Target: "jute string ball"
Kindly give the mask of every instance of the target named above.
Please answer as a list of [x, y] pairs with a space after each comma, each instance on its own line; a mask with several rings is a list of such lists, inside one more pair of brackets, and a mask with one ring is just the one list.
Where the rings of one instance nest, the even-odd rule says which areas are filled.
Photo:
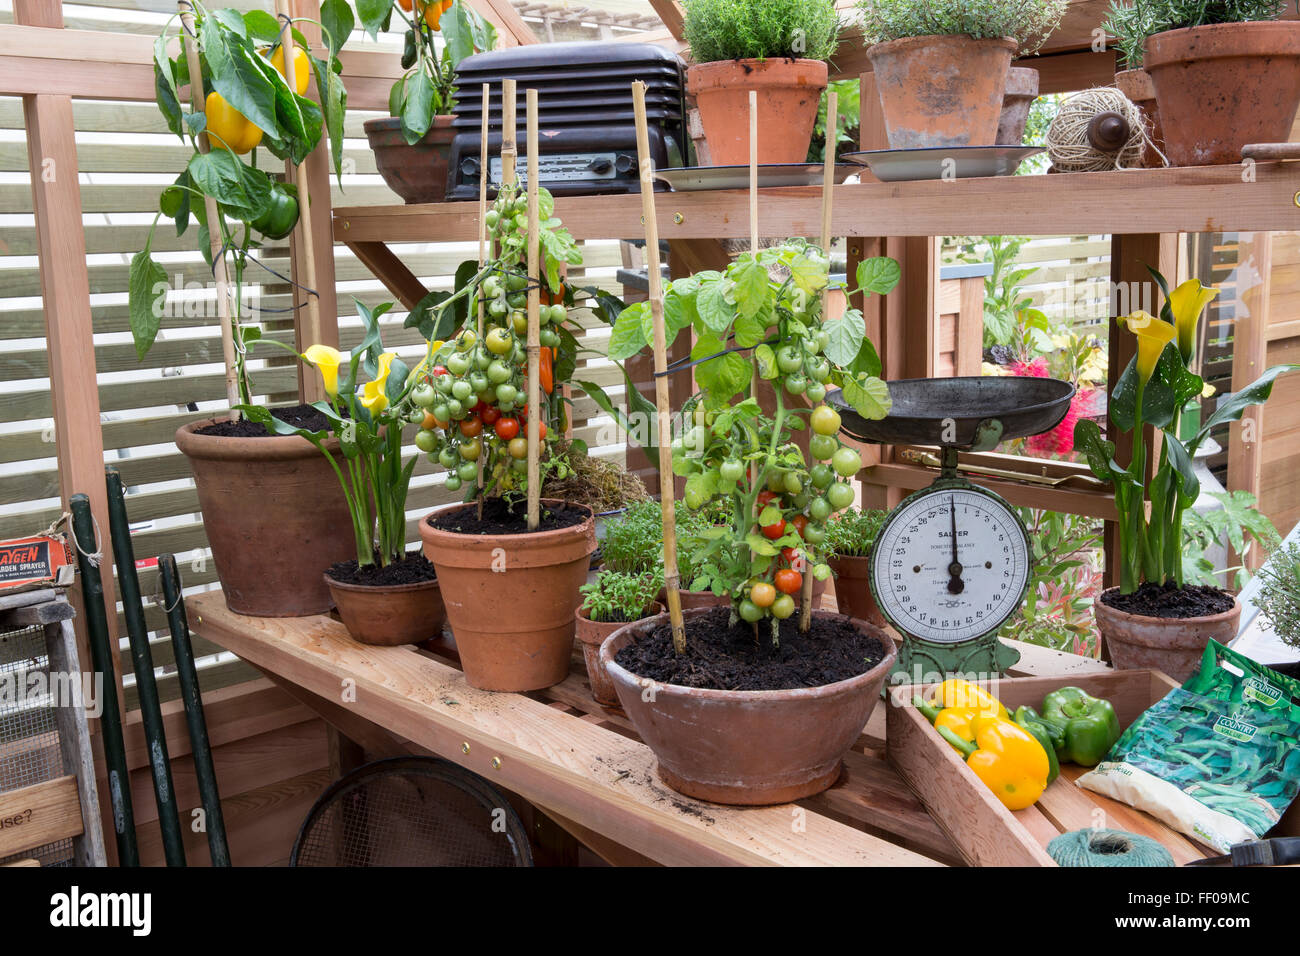
[[1148, 127], [1141, 109], [1116, 88], [1098, 87], [1071, 96], [1062, 103], [1046, 134], [1045, 143], [1055, 170], [1061, 172], [1089, 172], [1141, 168], [1144, 148], [1151, 142]]

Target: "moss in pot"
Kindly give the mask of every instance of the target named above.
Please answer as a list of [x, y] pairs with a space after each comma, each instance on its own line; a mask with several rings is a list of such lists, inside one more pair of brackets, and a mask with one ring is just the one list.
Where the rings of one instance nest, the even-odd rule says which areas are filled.
[[[1132, 457], [1126, 469], [1115, 463], [1116, 445], [1104, 439], [1097, 423], [1087, 418], [1075, 424], [1075, 447], [1085, 455], [1095, 476], [1113, 485], [1118, 516], [1121, 585], [1104, 591], [1093, 607], [1096, 620], [1116, 668], [1155, 667], [1181, 682], [1195, 670], [1210, 638], [1226, 644], [1236, 636], [1241, 604], [1222, 589], [1186, 584], [1183, 570], [1184, 512], [1197, 498], [1200, 486], [1192, 464], [1195, 453], [1212, 429], [1240, 420], [1246, 409], [1267, 400], [1277, 377], [1300, 366], [1279, 364], [1265, 371], [1256, 381], [1222, 400], [1189, 439], [1180, 434], [1180, 417], [1188, 402], [1201, 395], [1204, 383], [1190, 368], [1195, 356], [1196, 331], [1203, 309], [1218, 293], [1192, 278], [1170, 291], [1162, 275], [1152, 274], [1166, 295], [1160, 318], [1138, 310], [1118, 321], [1137, 338], [1137, 350], [1110, 397], [1108, 413], [1115, 427], [1134, 436]], [[1161, 430], [1160, 454], [1150, 481], [1146, 481], [1148, 449], [1142, 438], [1144, 424]]]
[[663, 613], [664, 607], [656, 599], [662, 584], [662, 573], [653, 572], [636, 574], [603, 569], [595, 581], [580, 588], [584, 599], [576, 614], [576, 636], [581, 644], [593, 697], [597, 702], [607, 706], [615, 706], [619, 703], [614, 688], [599, 659], [599, 647], [607, 637], [628, 624]]

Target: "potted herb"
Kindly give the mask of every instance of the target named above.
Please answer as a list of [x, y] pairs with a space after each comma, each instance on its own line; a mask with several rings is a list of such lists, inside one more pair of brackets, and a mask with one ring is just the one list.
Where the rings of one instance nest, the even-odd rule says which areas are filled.
[[627, 624], [664, 613], [664, 606], [655, 600], [662, 583], [662, 574], [654, 572], [636, 574], [603, 569], [595, 581], [580, 588], [584, 601], [576, 612], [576, 636], [581, 644], [593, 697], [597, 702], [607, 706], [617, 706], [618, 699], [613, 686], [599, 659], [600, 646], [607, 637]]
[[[574, 635], [574, 615], [596, 543], [592, 508], [542, 497], [538, 526], [530, 529], [524, 500], [528, 489], [529, 417], [535, 414], [540, 440], [553, 447], [565, 430], [567, 400], [559, 386], [571, 378], [578, 349], [566, 303], [573, 296], [560, 279], [561, 266], [581, 264], [581, 251], [554, 213], [554, 200], [546, 189], [538, 189], [540, 280], [530, 280], [527, 268], [528, 200], [517, 181], [503, 185], [485, 219], [493, 252], [481, 268], [471, 263], [452, 294], [434, 293], [408, 320], [431, 337], [455, 314], [454, 303], [467, 305], [461, 329], [429, 357], [430, 382], [417, 384], [413, 401], [429, 412], [429, 425], [416, 433], [416, 445], [448, 469], [447, 489], [465, 489], [465, 503], [440, 508], [418, 523], [426, 555], [435, 566], [466, 679], [477, 688], [507, 691], [537, 690], [562, 681], [568, 674]], [[540, 408], [527, 407], [527, 300], [530, 281], [565, 299], [538, 306], [541, 323], [538, 368]], [[551, 447], [539, 456], [539, 492], [549, 474], [557, 474], [566, 461]], [[477, 330], [482, 305], [482, 336]]]
[[[822, 791], [838, 778], [842, 754], [853, 744], [876, 702], [895, 653], [887, 634], [863, 622], [797, 605], [807, 576], [827, 579], [826, 517], [852, 502], [850, 479], [862, 468], [859, 453], [839, 442], [840, 415], [823, 402], [828, 387], [839, 386], [846, 401], [865, 417], [885, 416], [890, 402], [860, 311], [849, 309], [841, 318], [826, 320], [820, 304], [829, 281], [826, 255], [801, 239], [740, 256], [722, 272], [705, 272], [670, 283], [664, 304], [670, 339], [689, 329], [702, 400], [673, 444], [673, 471], [685, 479], [684, 504], [692, 510], [721, 515], [726, 522], [702, 529], [696, 559], [729, 605], [686, 611], [679, 641], [666, 614], [630, 625], [605, 640], [600, 656], [631, 722], [658, 759], [658, 774], [672, 788], [699, 798], [733, 804], [776, 804]], [[611, 353], [644, 346], [643, 302], [625, 308], [614, 325]], [[856, 277], [862, 292], [886, 293], [899, 279], [897, 262], [878, 258], [862, 262]], [[756, 378], [771, 382], [776, 403], [770, 415], [749, 392]], [[811, 466], [792, 435], [810, 429], [810, 456], [826, 468]]]
[[[1300, 650], [1300, 545], [1293, 543], [1274, 554], [1258, 573], [1260, 587], [1254, 602], [1270, 628], [1274, 631], [1281, 642], [1291, 648]], [[1293, 662], [1271, 663], [1271, 667], [1293, 677], [1300, 676], [1300, 663]]]
[[863, 37], [872, 63], [890, 145], [894, 149], [995, 145], [1012, 56], [1027, 56], [1036, 51], [1059, 24], [1066, 6], [1065, 0], [995, 0], [977, 5], [963, 0], [859, 0]]
[[[1075, 425], [1075, 447], [1085, 455], [1095, 476], [1113, 485], [1118, 519], [1121, 585], [1104, 591], [1094, 606], [1095, 619], [1117, 668], [1158, 667], [1179, 682], [1193, 673], [1210, 638], [1226, 643], [1236, 636], [1240, 605], [1232, 595], [1216, 587], [1186, 584], [1183, 571], [1184, 512], [1199, 496], [1199, 480], [1194, 471], [1194, 453], [1214, 428], [1240, 419], [1246, 409], [1267, 400], [1277, 376], [1300, 366], [1280, 365], [1266, 370], [1256, 381], [1220, 401], [1216, 409], [1187, 440], [1179, 437], [1180, 418], [1186, 403], [1202, 393], [1203, 379], [1192, 371], [1197, 325], [1206, 304], [1218, 294], [1191, 278], [1170, 292], [1163, 277], [1152, 271], [1166, 298], [1159, 318], [1139, 310], [1119, 320], [1137, 339], [1137, 354], [1120, 377], [1110, 398], [1109, 415], [1114, 426], [1134, 437], [1132, 459], [1126, 468], [1115, 463], [1116, 445], [1104, 439], [1097, 422], [1086, 418]], [[1143, 426], [1160, 430], [1160, 456], [1149, 482]]]
[[1115, 37], [1115, 43], [1123, 69], [1115, 73], [1115, 86], [1131, 101], [1141, 109], [1149, 126], [1148, 135], [1150, 143], [1144, 150], [1142, 163], [1147, 168], [1164, 166], [1165, 145], [1154, 85], [1150, 75], [1143, 67], [1144, 48], [1147, 36], [1154, 32], [1152, 4], [1146, 2], [1136, 3], [1123, 3], [1113, 0], [1103, 29]]
[[[407, 25], [401, 62], [404, 73], [392, 86], [389, 98], [390, 117], [371, 119], [363, 124], [378, 170], [387, 185], [407, 203], [431, 203], [444, 201], [449, 178], [448, 162], [454, 133], [451, 116], [456, 69], [464, 58], [496, 47], [496, 29], [463, 0], [381, 0], [358, 4], [362, 27], [373, 37], [381, 30], [390, 30], [394, 17]], [[436, 46], [435, 38], [442, 38], [441, 52]]]
[[834, 515], [827, 522], [827, 544], [830, 554], [828, 561], [836, 580], [835, 593], [840, 612], [883, 628], [887, 624], [876, 604], [870, 585], [870, 554], [876, 538], [886, 516], [884, 511], [853, 507]]
[[[217, 315], [229, 344], [226, 393], [232, 405], [250, 402], [255, 392], [245, 356], [262, 331], [243, 314], [246, 273], [262, 243], [285, 238], [295, 227], [300, 214], [296, 189], [257, 167], [257, 149], [300, 164], [328, 130], [336, 173], [340, 173], [345, 97], [337, 54], [348, 34], [324, 13], [325, 59], [312, 55], [298, 30], [263, 11], [208, 10], [196, 2], [182, 11], [180, 24], [169, 21], [153, 47], [157, 103], [170, 131], [192, 146], [192, 156], [174, 183], [164, 189], [145, 247], [130, 261], [129, 320], [138, 356], [148, 353], [168, 312], [166, 269], [151, 257], [153, 235], [161, 216], [173, 221], [180, 236], [197, 220], [197, 243], [217, 279]], [[321, 572], [351, 552], [347, 505], [320, 453], [300, 437], [277, 435], [234, 414], [183, 425], [174, 438], [193, 471], [204, 527], [227, 605], [235, 612], [265, 617], [325, 613], [332, 603]], [[278, 420], [323, 430], [329, 425], [319, 411], [306, 405], [273, 411]], [[205, 93], [191, 87], [192, 63], [203, 76]], [[311, 74], [315, 76], [320, 102], [306, 97]], [[292, 86], [285, 71], [285, 45], [291, 46]], [[194, 105], [188, 112], [182, 108], [183, 96]]]
[[1136, 27], [1146, 33], [1142, 64], [1153, 82], [1169, 160], [1175, 166], [1239, 163], [1246, 143], [1287, 142], [1300, 100], [1300, 22], [1277, 20], [1287, 6], [1282, 0], [1140, 0], [1141, 15]]
[[687, 71], [687, 92], [695, 97], [713, 165], [740, 165], [749, 163], [749, 91], [757, 91], [758, 163], [805, 163], [822, 92], [828, 83], [827, 61], [836, 49], [839, 26], [834, 0], [685, 0], [684, 34], [694, 63]]
[[[420, 384], [423, 368], [413, 373], [395, 353], [384, 351], [377, 320], [393, 306], [387, 302], [372, 310], [354, 299], [366, 335], [346, 356], [328, 345], [312, 345], [299, 357], [319, 369], [329, 401], [313, 406], [328, 420], [328, 429], [313, 430], [285, 423], [260, 406], [240, 406], [240, 411], [275, 434], [303, 437], [321, 452], [336, 477], [347, 504], [356, 557], [333, 564], [323, 575], [343, 622], [354, 639], [366, 644], [393, 645], [416, 643], [440, 635], [445, 613], [433, 565], [419, 552], [406, 552], [406, 499], [416, 457], [403, 461], [403, 429], [410, 419], [423, 420], [426, 413], [415, 405], [412, 394]], [[339, 436], [336, 448], [327, 443], [331, 432]]]

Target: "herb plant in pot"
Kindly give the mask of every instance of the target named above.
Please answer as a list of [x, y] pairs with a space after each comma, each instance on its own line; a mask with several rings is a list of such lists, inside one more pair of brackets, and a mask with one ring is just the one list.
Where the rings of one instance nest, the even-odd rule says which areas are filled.
[[684, 37], [690, 47], [694, 64], [687, 71], [687, 91], [695, 97], [713, 165], [740, 165], [749, 163], [749, 91], [757, 91], [758, 162], [766, 164], [805, 163], [822, 92], [828, 81], [827, 61], [836, 49], [839, 24], [834, 0], [685, 0]]
[[599, 649], [606, 638], [626, 624], [664, 613], [664, 606], [655, 600], [662, 583], [662, 573], [631, 574], [607, 569], [600, 572], [595, 582], [583, 586], [580, 590], [585, 600], [576, 612], [576, 636], [581, 644], [593, 697], [597, 702], [607, 706], [615, 706], [619, 703], [613, 685], [600, 662]]
[[1104, 29], [1114, 36], [1120, 62], [1124, 68], [1115, 73], [1115, 86], [1141, 110], [1148, 125], [1149, 144], [1143, 150], [1142, 165], [1148, 168], [1163, 167], [1165, 146], [1161, 121], [1154, 85], [1150, 75], [1143, 67], [1146, 37], [1154, 31], [1152, 6], [1147, 3], [1112, 2]]
[[[870, 624], [807, 607], [797, 615], [804, 574], [827, 579], [825, 512], [847, 504], [840, 491], [862, 466], [858, 452], [840, 444], [838, 414], [822, 402], [825, 388], [836, 384], [859, 413], [876, 418], [887, 414], [889, 397], [859, 311], [850, 309], [842, 318], [824, 322], [821, 293], [828, 283], [828, 261], [820, 251], [800, 240], [737, 258], [723, 273], [707, 272], [670, 284], [664, 314], [692, 317], [669, 335], [693, 331], [703, 414], [673, 444], [673, 471], [686, 479], [685, 504], [694, 511], [720, 507], [728, 522], [700, 531], [699, 562], [713, 567], [714, 588], [728, 595], [728, 606], [684, 611], [684, 629], [677, 635], [667, 614], [629, 625], [607, 638], [600, 655], [626, 714], [658, 760], [658, 774], [669, 786], [691, 796], [723, 803], [757, 805], [784, 802], [819, 792], [838, 779], [842, 754], [854, 743], [876, 702], [895, 655], [890, 637]], [[898, 281], [898, 265], [890, 259], [864, 261], [856, 276], [863, 291], [885, 292]], [[820, 488], [792, 433], [812, 427], [811, 457], [830, 466], [831, 482]], [[748, 392], [756, 375], [772, 383], [776, 407], [770, 416]], [[639, 303], [620, 313], [614, 335], [622, 323], [639, 322]], [[808, 408], [806, 363], [812, 366], [814, 404]], [[733, 336], [738, 350], [753, 349], [749, 356], [724, 346]]]
[[828, 563], [835, 577], [835, 594], [840, 612], [880, 627], [886, 626], [886, 620], [878, 608], [870, 584], [870, 554], [886, 513], [878, 510], [850, 508], [831, 517], [827, 524]]
[[[1166, 298], [1159, 318], [1139, 310], [1119, 320], [1137, 339], [1137, 354], [1124, 371], [1110, 397], [1109, 414], [1113, 425], [1134, 437], [1132, 459], [1126, 468], [1115, 463], [1116, 444], [1103, 438], [1097, 422], [1086, 418], [1075, 425], [1075, 445], [1086, 457], [1093, 474], [1113, 485], [1118, 516], [1121, 585], [1104, 591], [1094, 606], [1095, 619], [1117, 668], [1156, 667], [1180, 682], [1193, 673], [1210, 638], [1225, 644], [1236, 636], [1241, 605], [1232, 595], [1216, 587], [1186, 584], [1183, 576], [1184, 512], [1197, 498], [1200, 485], [1193, 466], [1195, 452], [1214, 428], [1239, 420], [1246, 409], [1267, 400], [1277, 377], [1300, 366], [1280, 365], [1267, 369], [1256, 381], [1223, 399], [1187, 441], [1178, 437], [1182, 409], [1204, 389], [1201, 377], [1192, 371], [1198, 322], [1205, 306], [1218, 292], [1191, 278], [1170, 292], [1163, 277], [1152, 271]], [[1147, 483], [1147, 450], [1141, 438], [1145, 424], [1161, 431], [1161, 451], [1153, 477]]]
[[862, 0], [858, 5], [891, 149], [985, 146], [995, 145], [1013, 55], [1026, 56], [1036, 51], [1059, 24], [1066, 6], [1065, 0], [926, 0]]
[[[416, 445], [449, 470], [447, 489], [465, 488], [465, 503], [443, 507], [418, 523], [425, 553], [435, 566], [466, 679], [473, 686], [486, 690], [519, 691], [549, 687], [567, 677], [573, 648], [575, 614], [595, 546], [593, 509], [542, 497], [536, 526], [530, 527], [527, 510], [530, 416], [534, 415], [540, 440], [553, 446], [563, 432], [566, 399], [559, 387], [572, 373], [577, 346], [564, 302], [540, 306], [539, 409], [526, 405], [526, 304], [530, 282], [559, 293], [561, 264], [580, 265], [582, 258], [576, 243], [554, 215], [554, 201], [546, 189], [539, 189], [540, 280], [530, 280], [527, 270], [528, 201], [517, 183], [503, 185], [486, 219], [494, 255], [429, 310], [435, 330], [457, 300], [469, 303], [464, 327], [431, 357], [431, 383], [415, 392], [415, 401], [430, 412], [431, 426], [417, 433]], [[562, 455], [538, 448], [540, 485], [565, 463]], [[476, 330], [479, 301], [483, 304], [482, 337]]]

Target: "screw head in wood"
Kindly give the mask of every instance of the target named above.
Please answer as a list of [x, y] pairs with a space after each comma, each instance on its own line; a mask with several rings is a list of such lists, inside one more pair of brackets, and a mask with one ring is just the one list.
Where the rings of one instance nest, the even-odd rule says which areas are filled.
[[1293, 204], [1298, 207], [1300, 207], [1300, 191], [1295, 193], [1293, 200]]
[[470, 753], [470, 744], [467, 742], [463, 742], [461, 746], [462, 751], [465, 755]]
[[502, 762], [500, 756], [494, 756], [491, 761], [491, 766], [495, 769], [500, 769]]
[[679, 213], [675, 213], [673, 216], [673, 222], [676, 224], [680, 224], [684, 222], [684, 218], [683, 214]]

